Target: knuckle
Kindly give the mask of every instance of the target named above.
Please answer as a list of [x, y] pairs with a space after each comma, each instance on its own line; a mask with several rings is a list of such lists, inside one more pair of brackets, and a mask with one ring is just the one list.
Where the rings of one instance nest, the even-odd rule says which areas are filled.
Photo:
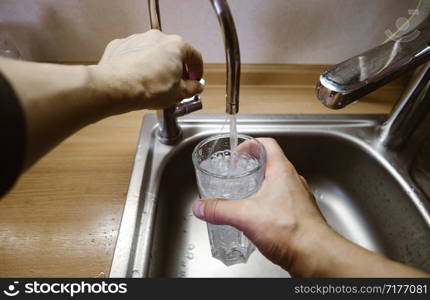
[[194, 53], [195, 53], [196, 58], [201, 61], [203, 60], [203, 58], [202, 53], [198, 51], [193, 48], [192, 48]]
[[277, 144], [276, 140], [274, 138], [268, 137], [264, 137], [262, 138], [258, 138], [258, 140], [264, 144], [270, 145], [274, 145]]
[[148, 38], [151, 39], [156, 39], [163, 35], [162, 34], [158, 29], [152, 29], [143, 34]]
[[181, 36], [177, 35], [171, 35], [170, 34], [169, 39], [170, 42], [179, 46], [184, 46], [184, 44], [186, 44], [184, 39]]
[[306, 179], [301, 175], [298, 175], [300, 180], [304, 183], [306, 183]]
[[210, 204], [205, 206], [205, 214], [207, 217], [207, 221], [211, 223], [215, 223], [217, 222], [218, 214], [218, 210], [217, 212], [218, 206], [221, 200], [219, 199], [213, 199]]
[[295, 177], [299, 178], [297, 177], [299, 176], [295, 168], [292, 164], [291, 162], [290, 162], [285, 158], [283, 163], [281, 169], [280, 169], [282, 173], [283, 174], [287, 177], [290, 178]]
[[273, 145], [277, 145], [277, 143], [275, 139], [270, 137], [266, 138], [266, 139], [268, 143]]
[[150, 30], [146, 32], [149, 34], [155, 35], [161, 33], [158, 29], [150, 29]]
[[119, 39], [115, 39], [111, 41], [110, 41], [107, 46], [107, 48], [111, 48], [112, 47], [116, 44], [119, 43], [120, 40]]
[[285, 161], [284, 167], [287, 174], [290, 175], [295, 175], [297, 173], [295, 168], [292, 164], [287, 161]]
[[170, 35], [172, 39], [173, 40], [180, 41], [184, 41], [183, 37], [179, 35], [173, 34], [171, 35]]
[[201, 61], [202, 59], [203, 61], [203, 54], [199, 51], [197, 51], [198, 55]]

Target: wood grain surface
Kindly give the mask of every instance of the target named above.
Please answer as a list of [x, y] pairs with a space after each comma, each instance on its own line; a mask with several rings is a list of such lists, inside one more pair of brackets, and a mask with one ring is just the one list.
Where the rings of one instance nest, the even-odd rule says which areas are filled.
[[[112, 117], [86, 127], [66, 140], [23, 175], [11, 192], [0, 201], [0, 277], [99, 277], [108, 276], [127, 190], [139, 132], [143, 115], [150, 112], [133, 112], [128, 114]], [[327, 113], [388, 113], [401, 91], [403, 80], [390, 84], [359, 102], [339, 111], [325, 109], [314, 97], [314, 86], [323, 66], [277, 65], [245, 65], [243, 69], [240, 113], [280, 113], [284, 114]], [[203, 95], [204, 107], [203, 113], [223, 113], [225, 105], [224, 65], [207, 65], [205, 75], [207, 87]]]

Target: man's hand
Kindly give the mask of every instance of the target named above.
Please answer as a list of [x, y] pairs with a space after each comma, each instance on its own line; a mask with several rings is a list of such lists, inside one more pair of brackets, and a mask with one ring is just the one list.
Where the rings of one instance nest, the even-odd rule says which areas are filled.
[[120, 101], [115, 108], [122, 112], [144, 108], [157, 109], [164, 108], [191, 96], [201, 93], [204, 87], [199, 82], [203, 74], [203, 64], [201, 54], [179, 36], [175, 35], [167, 35], [157, 30], [151, 30], [142, 34], [136, 34], [124, 39], [117, 39], [108, 44], [98, 65], [94, 66], [96, 76], [100, 77], [104, 87], [111, 92], [111, 96]]
[[0, 70], [11, 84], [19, 99], [25, 115], [27, 136], [25, 167], [27, 168], [65, 138], [85, 126], [109, 116], [145, 108], [156, 109], [168, 107], [183, 99], [202, 92], [203, 87], [198, 81], [203, 75], [203, 64], [201, 54], [178, 36], [164, 34], [159, 31], [152, 30], [145, 33], [133, 35], [125, 39], [115, 40], [108, 45], [98, 65], [66, 65], [20, 61], [0, 57]]
[[[274, 139], [263, 138], [259, 139], [263, 144], [267, 152], [266, 176], [261, 188], [256, 194], [247, 199], [239, 200], [205, 199], [196, 201], [193, 207], [194, 215], [201, 219], [214, 224], [234, 226], [244, 233], [268, 259], [286, 269], [293, 276], [307, 277], [311, 276], [334, 277], [418, 277], [429, 276], [426, 273], [390, 260], [379, 254], [369, 251], [350, 242], [339, 235], [328, 226], [320, 212], [304, 178], [299, 175], [292, 164], [288, 160], [279, 146]], [[245, 142], [238, 147], [246, 147]]]
[[267, 161], [265, 179], [260, 190], [248, 199], [240, 200], [206, 199], [197, 201], [193, 207], [194, 215], [210, 223], [217, 224], [231, 225], [244, 232], [247, 236], [267, 258], [289, 270], [296, 254], [294, 246], [300, 243], [302, 236], [312, 228], [328, 227], [318, 209], [314, 199], [303, 177], [298, 174], [292, 164], [288, 160], [279, 146], [273, 139], [265, 138], [258, 139], [264, 146], [267, 152]]

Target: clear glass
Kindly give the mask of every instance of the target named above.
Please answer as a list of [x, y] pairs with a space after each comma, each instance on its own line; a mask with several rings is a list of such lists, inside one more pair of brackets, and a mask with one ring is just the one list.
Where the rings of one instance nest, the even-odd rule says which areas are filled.
[[[210, 137], [199, 143], [195, 148], [192, 155], [194, 164], [199, 192], [202, 198], [219, 198], [237, 200], [246, 198], [252, 195], [258, 191], [264, 178], [266, 159], [266, 152], [263, 145], [257, 140], [251, 137], [239, 134], [238, 137], [238, 146], [234, 152], [230, 151], [230, 134], [223, 134]], [[220, 225], [214, 225], [207, 223], [212, 256], [221, 261], [228, 266], [240, 263], [246, 263], [249, 257], [256, 248], [246, 237], [242, 232], [230, 226]]]

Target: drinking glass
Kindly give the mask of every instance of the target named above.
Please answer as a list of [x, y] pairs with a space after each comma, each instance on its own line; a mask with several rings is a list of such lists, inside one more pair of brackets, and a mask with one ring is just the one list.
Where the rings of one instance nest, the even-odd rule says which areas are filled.
[[[238, 134], [238, 145], [234, 152], [230, 151], [230, 134], [222, 134], [220, 135], [212, 136], [199, 143], [195, 148], [192, 155], [200, 197], [205, 198], [220, 198], [234, 200], [238, 200], [246, 198], [252, 195], [258, 191], [264, 178], [266, 159], [266, 152], [263, 145], [257, 140], [249, 136]], [[249, 257], [256, 248], [246, 237], [243, 233], [233, 227], [225, 225], [215, 225], [207, 223], [212, 256], [221, 261], [228, 266], [240, 263], [246, 263]]]

